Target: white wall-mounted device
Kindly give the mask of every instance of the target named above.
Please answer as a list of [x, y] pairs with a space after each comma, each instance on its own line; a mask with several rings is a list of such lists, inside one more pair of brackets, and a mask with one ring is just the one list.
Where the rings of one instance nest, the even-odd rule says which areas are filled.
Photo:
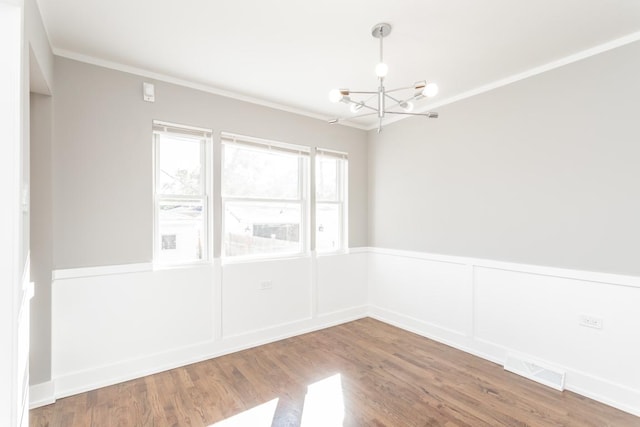
[[154, 84], [146, 82], [143, 82], [143, 97], [144, 101], [150, 102], [154, 102], [155, 100], [155, 91]]

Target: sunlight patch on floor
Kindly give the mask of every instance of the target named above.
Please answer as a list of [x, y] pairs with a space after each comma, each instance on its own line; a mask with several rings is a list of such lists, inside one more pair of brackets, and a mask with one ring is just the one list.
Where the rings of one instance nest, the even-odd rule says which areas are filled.
[[271, 427], [279, 400], [278, 398], [277, 398], [267, 402], [211, 425], [208, 427]]
[[[308, 386], [304, 402], [300, 427], [336, 427], [343, 426], [345, 411], [341, 374], [335, 374]], [[280, 399], [277, 398], [237, 414], [226, 419], [210, 425], [209, 427], [272, 427]]]
[[305, 400], [301, 423], [301, 427], [337, 427], [343, 425], [344, 417], [344, 404], [341, 375], [337, 374], [309, 385]]

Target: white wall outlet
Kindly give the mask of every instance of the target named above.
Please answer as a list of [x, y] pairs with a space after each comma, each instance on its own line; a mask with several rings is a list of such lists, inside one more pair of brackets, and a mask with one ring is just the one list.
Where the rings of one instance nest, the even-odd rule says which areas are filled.
[[273, 288], [273, 284], [272, 281], [264, 281], [260, 283], [260, 290], [268, 290]]
[[586, 315], [581, 315], [580, 318], [580, 325], [586, 327], [588, 327], [596, 329], [602, 329], [603, 327], [603, 320], [602, 318]]

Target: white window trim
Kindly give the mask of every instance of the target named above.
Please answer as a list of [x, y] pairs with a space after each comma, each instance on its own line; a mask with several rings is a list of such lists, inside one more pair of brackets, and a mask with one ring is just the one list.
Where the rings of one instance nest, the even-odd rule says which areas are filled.
[[[315, 204], [314, 208], [316, 221], [314, 232], [316, 237], [316, 247], [314, 250], [317, 256], [344, 254], [348, 253], [349, 249], [348, 242], [349, 225], [348, 208], [349, 197], [348, 186], [348, 178], [349, 174], [348, 169], [349, 164], [348, 157], [348, 153], [339, 151], [316, 147], [314, 159], [316, 163], [315, 168], [317, 168], [317, 158], [321, 156], [332, 157], [344, 160], [340, 169], [339, 167], [338, 177], [340, 184], [340, 200], [334, 201], [323, 201], [317, 199], [317, 187], [316, 178], [314, 175], [314, 191], [316, 191]], [[334, 250], [318, 250], [317, 245], [317, 235], [318, 231], [317, 216], [317, 206], [324, 204], [328, 205], [333, 204], [341, 206], [340, 213], [340, 247]]]
[[[221, 137], [221, 184], [220, 188], [221, 198], [221, 262], [225, 264], [258, 261], [278, 260], [309, 257], [311, 253], [310, 248], [310, 217], [311, 213], [310, 200], [310, 187], [311, 183], [310, 170], [310, 158], [311, 148], [304, 146], [222, 132]], [[301, 240], [300, 251], [290, 252], [228, 256], [225, 252], [225, 236], [226, 206], [228, 202], [268, 202], [300, 204], [300, 236]], [[224, 183], [225, 145], [243, 145], [250, 149], [279, 152], [284, 155], [289, 155], [297, 157], [299, 162], [299, 199], [256, 198], [231, 196], [224, 196]]]
[[[153, 270], [208, 264], [212, 261], [214, 236], [212, 215], [213, 211], [213, 180], [212, 167], [213, 163], [212, 136], [213, 131], [208, 129], [154, 120], [152, 129], [153, 159], [153, 168], [152, 172], [153, 180], [152, 190], [153, 194], [153, 234], [152, 244]], [[171, 262], [160, 260], [160, 247], [161, 243], [159, 221], [159, 206], [162, 200], [202, 200], [203, 204], [204, 230], [205, 241], [203, 245], [203, 259]], [[157, 193], [159, 174], [158, 176], [160, 158], [159, 153], [159, 138], [160, 134], [175, 135], [182, 135], [186, 137], [202, 140], [200, 157], [202, 162], [201, 169], [202, 195], [161, 195]]]

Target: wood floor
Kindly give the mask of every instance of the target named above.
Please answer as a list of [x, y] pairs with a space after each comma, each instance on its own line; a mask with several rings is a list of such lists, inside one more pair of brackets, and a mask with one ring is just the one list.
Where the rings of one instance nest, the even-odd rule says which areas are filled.
[[368, 318], [101, 389], [58, 400], [55, 404], [31, 410], [31, 426], [245, 426], [250, 427], [283, 426], [404, 426], [640, 426], [640, 418], [625, 413], [570, 392], [559, 392], [507, 372], [500, 366], [372, 319]]

